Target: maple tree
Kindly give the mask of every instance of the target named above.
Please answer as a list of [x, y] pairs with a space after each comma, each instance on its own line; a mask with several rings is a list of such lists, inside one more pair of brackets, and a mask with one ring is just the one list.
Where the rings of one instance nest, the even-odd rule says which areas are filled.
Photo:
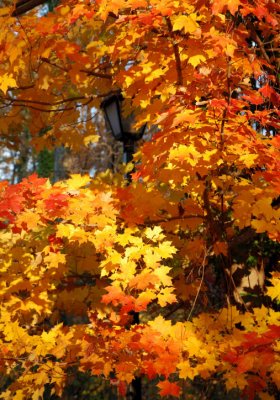
[[[47, 389], [61, 397], [74, 369], [100, 376], [117, 384], [120, 396], [124, 396], [128, 386], [137, 375], [158, 379], [158, 395], [177, 397], [187, 395], [195, 380], [220, 381], [229, 393], [238, 389], [241, 398], [273, 399], [280, 389], [279, 320], [280, 275], [278, 262], [280, 230], [279, 136], [273, 135], [279, 127], [279, 5], [272, 0], [191, 0], [187, 1], [153, 0], [84, 1], [72, 0], [63, 2], [50, 13], [41, 17], [36, 10], [16, 18], [13, 5], [0, 9], [0, 75], [1, 105], [0, 118], [3, 147], [16, 146], [19, 133], [26, 129], [30, 132], [32, 145], [36, 151], [63, 145], [77, 150], [99, 138], [91, 118], [82, 119], [111, 93], [122, 91], [125, 112], [135, 111], [135, 129], [146, 123], [157, 128], [157, 133], [142, 145], [134, 158], [136, 165], [129, 187], [121, 174], [103, 173], [93, 179], [86, 175], [72, 175], [70, 179], [52, 185], [49, 180], [32, 175], [15, 185], [0, 182], [1, 273], [0, 278], [0, 367], [4, 380], [0, 399], [41, 399]], [[131, 325], [131, 312], [140, 312], [140, 324]]]

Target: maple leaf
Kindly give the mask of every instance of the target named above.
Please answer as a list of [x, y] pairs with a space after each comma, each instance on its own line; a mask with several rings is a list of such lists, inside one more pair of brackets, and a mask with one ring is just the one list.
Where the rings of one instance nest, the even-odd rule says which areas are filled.
[[184, 29], [185, 33], [189, 33], [191, 34], [197, 31], [200, 27], [198, 23], [196, 22], [199, 20], [198, 16], [194, 13], [189, 14], [191, 15], [185, 16], [187, 15], [182, 15], [178, 17], [175, 18], [173, 24], [173, 31], [181, 30]]
[[84, 138], [84, 144], [87, 146], [92, 143], [95, 143], [99, 141], [100, 137], [98, 135], [92, 134], [93, 135], [89, 135]]
[[259, 92], [265, 97], [271, 97], [272, 94], [275, 94], [275, 90], [269, 85], [267, 84], [265, 85], [259, 89]]
[[43, 332], [41, 336], [41, 342], [38, 343], [35, 351], [37, 356], [44, 356], [49, 353], [50, 355], [51, 353], [51, 351], [56, 345], [57, 329], [54, 329], [49, 332]]
[[142, 273], [137, 275], [130, 280], [129, 285], [129, 286], [133, 288], [134, 287], [140, 290], [142, 290], [148, 288], [152, 288], [157, 284], [160, 282], [160, 278], [157, 273], [152, 273], [143, 271]]
[[213, 14], [217, 14], [223, 12], [226, 8], [234, 15], [238, 10], [239, 6], [241, 3], [241, 1], [239, 0], [228, 0], [230, 1], [222, 0], [212, 0], [212, 10]]
[[116, 304], [123, 298], [124, 294], [120, 288], [115, 286], [109, 286], [105, 288], [108, 293], [102, 297], [102, 301], [106, 304], [110, 303], [111, 302]]
[[166, 241], [162, 243], [159, 243], [158, 247], [156, 248], [156, 252], [164, 259], [169, 258], [178, 251], [177, 250], [174, 246], [172, 246], [171, 242], [167, 241]]
[[159, 280], [163, 286], [172, 286], [172, 280], [170, 276], [168, 276], [169, 271], [170, 273], [171, 268], [166, 266], [161, 266], [157, 268], [156, 268], [154, 272], [155, 275], [158, 276]]
[[156, 298], [156, 294], [151, 291], [147, 291], [140, 293], [140, 294], [136, 300], [135, 303], [135, 311], [139, 312], [147, 309], [147, 305], [153, 300]]
[[173, 383], [167, 380], [166, 380], [158, 383], [157, 385], [160, 389], [160, 393], [159, 391], [160, 396], [164, 397], [165, 396], [170, 396], [179, 397], [180, 391], [180, 387], [175, 383]]
[[188, 360], [184, 360], [184, 361], [176, 365], [179, 371], [179, 377], [182, 379], [190, 378], [192, 381], [197, 374], [197, 373], [194, 368], [192, 368], [189, 361]]
[[271, 277], [270, 281], [272, 285], [273, 286], [269, 286], [265, 289], [267, 290], [267, 294], [273, 299], [275, 299], [279, 297], [280, 295], [280, 273], [278, 272], [273, 272], [272, 275], [272, 279]]
[[247, 371], [252, 369], [254, 365], [254, 360], [257, 355], [257, 352], [250, 352], [242, 356], [238, 357], [237, 364], [237, 372], [241, 374]]
[[189, 63], [195, 68], [200, 64], [205, 61], [206, 61], [206, 57], [205, 56], [201, 54], [199, 54], [189, 57], [188, 62]]
[[91, 178], [87, 175], [81, 176], [83, 175], [77, 174], [72, 174], [70, 179], [67, 180], [67, 187], [72, 190], [76, 190], [85, 186], [91, 181]]
[[163, 288], [158, 295], [158, 302], [161, 307], [165, 307], [168, 303], [169, 304], [173, 303], [177, 301], [176, 295], [171, 292], [173, 292], [173, 288]]
[[253, 93], [247, 95], [243, 95], [243, 99], [244, 99], [250, 102], [251, 104], [258, 105], [262, 104], [264, 101], [263, 97], [258, 93], [253, 92]]
[[25, 229], [27, 228], [29, 229], [33, 229], [37, 227], [39, 222], [40, 222], [40, 215], [36, 214], [30, 210], [28, 210], [20, 214], [16, 221], [17, 224]]
[[234, 370], [230, 370], [232, 371], [227, 371], [225, 374], [226, 381], [226, 385], [227, 391], [229, 391], [234, 388], [238, 388], [242, 390], [247, 387], [248, 383], [248, 380], [245, 374], [244, 375], [240, 374], [239, 374]]
[[251, 168], [254, 164], [255, 166], [255, 160], [257, 159], [258, 155], [256, 154], [243, 154], [245, 155], [241, 155], [239, 159], [241, 163], [245, 163], [244, 164], [247, 168]]
[[17, 83], [13, 76], [8, 74], [9, 73], [5, 73], [0, 79], [0, 90], [6, 94], [7, 90], [10, 88], [15, 88], [17, 87]]
[[55, 192], [51, 193], [49, 197], [45, 200], [45, 204], [47, 211], [53, 215], [60, 214], [62, 208], [67, 206], [68, 200], [68, 196], [65, 194], [58, 192], [53, 191]]
[[162, 232], [162, 229], [159, 225], [158, 227], [151, 228], [147, 228], [145, 232], [145, 235], [146, 237], [154, 242], [159, 241], [157, 240], [161, 240], [165, 237], [164, 236]]
[[227, 256], [228, 252], [228, 247], [227, 243], [223, 242], [216, 242], [214, 245], [213, 249], [215, 254], [217, 255], [222, 254], [226, 256]]

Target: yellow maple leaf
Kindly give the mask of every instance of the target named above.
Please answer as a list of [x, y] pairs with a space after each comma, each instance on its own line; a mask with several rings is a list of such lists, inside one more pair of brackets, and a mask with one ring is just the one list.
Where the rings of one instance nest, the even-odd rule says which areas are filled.
[[267, 197], [257, 200], [253, 206], [253, 214], [258, 217], [263, 216], [265, 217], [266, 221], [269, 221], [274, 218], [278, 221], [280, 217], [280, 210], [275, 210], [271, 205], [273, 198], [267, 196]]
[[49, 378], [47, 373], [45, 371], [37, 374], [33, 374], [35, 375], [36, 383], [39, 385], [41, 385], [41, 387], [36, 389], [33, 393], [32, 398], [32, 400], [36, 400], [42, 398], [43, 398], [44, 389], [44, 385], [47, 383], [48, 383]]
[[173, 122], [173, 126], [175, 126], [183, 122], [183, 123], [186, 122], [191, 124], [196, 122], [197, 116], [197, 115], [193, 110], [187, 109], [183, 109], [181, 113], [177, 113], [176, 117], [175, 117]]
[[267, 294], [273, 299], [280, 297], [280, 273], [278, 272], [273, 272], [272, 275], [272, 279], [271, 277], [270, 281], [272, 284], [272, 286], [268, 287], [267, 288]]
[[5, 73], [0, 79], [0, 88], [6, 95], [7, 90], [10, 88], [15, 88], [17, 87], [17, 83], [13, 76], [8, 74], [9, 73]]
[[188, 351], [190, 357], [191, 356], [199, 356], [203, 355], [201, 353], [203, 349], [203, 345], [202, 341], [198, 339], [195, 335], [189, 335], [187, 339], [184, 342], [184, 350]]
[[154, 250], [162, 257], [160, 258], [166, 259], [164, 258], [169, 258], [178, 251], [177, 250], [174, 246], [173, 247], [170, 241], [166, 241], [164, 242], [159, 244], [158, 248]]
[[145, 230], [145, 234], [147, 238], [155, 242], [156, 241], [161, 240], [165, 237], [164, 236], [162, 233], [162, 228], [158, 226], [157, 226], [153, 228], [148, 228]]
[[60, 268], [61, 269], [63, 264], [65, 264], [66, 256], [65, 254], [57, 253], [50, 252], [49, 254], [44, 257], [44, 261], [48, 266], [49, 269], [53, 268], [56, 269]]
[[245, 374], [238, 374], [237, 371], [232, 369], [232, 370], [226, 372], [224, 376], [226, 380], [225, 383], [227, 390], [228, 391], [229, 391], [234, 388], [238, 388], [242, 390], [248, 385], [248, 380]]
[[164, 71], [160, 68], [156, 68], [158, 69], [154, 69], [145, 79], [146, 84], [147, 83], [152, 81], [157, 78], [163, 75], [164, 75]]
[[199, 24], [197, 22], [197, 15], [194, 13], [189, 14], [191, 15], [181, 15], [174, 20], [173, 29], [173, 31], [180, 30], [184, 29], [185, 33], [193, 33], [200, 28]]
[[58, 224], [57, 227], [57, 237], [60, 238], [66, 237], [65, 238], [71, 239], [74, 234], [75, 234], [76, 230], [75, 226], [71, 224]]
[[257, 154], [244, 154], [238, 159], [248, 168], [250, 168], [256, 164], [256, 162], [255, 161], [258, 156]]
[[230, 57], [233, 57], [234, 56], [234, 52], [236, 48], [236, 45], [235, 45], [231, 43], [230, 43], [226, 45], [225, 54]]
[[191, 367], [189, 361], [187, 360], [185, 360], [176, 365], [179, 370], [179, 378], [184, 379], [188, 378], [189, 379], [193, 380], [193, 379], [197, 374], [195, 368]]
[[172, 280], [170, 276], [168, 276], [168, 274], [171, 269], [170, 267], [164, 266], [160, 266], [162, 267], [157, 268], [154, 270], [154, 274], [158, 276], [162, 285], [167, 286], [171, 286], [172, 284]]
[[160, 293], [158, 295], [158, 303], [161, 307], [165, 307], [168, 303], [169, 304], [173, 303], [177, 301], [176, 296], [172, 293], [173, 289], [173, 288], [168, 287], [163, 289], [162, 289]]
[[27, 227], [28, 229], [32, 229], [36, 228], [40, 220], [40, 215], [37, 215], [39, 214], [33, 212], [33, 210], [26, 210], [26, 211], [19, 215], [17, 219], [17, 223], [25, 229]]
[[91, 143], [95, 143], [99, 141], [100, 137], [101, 136], [97, 135], [92, 134], [92, 135], [87, 136], [84, 138], [84, 142], [85, 146], [87, 146]]
[[148, 322], [148, 325], [150, 325], [152, 329], [153, 329], [159, 332], [164, 336], [166, 336], [170, 335], [172, 331], [172, 327], [171, 322], [170, 320], [165, 320], [161, 315], [157, 317], [152, 321]]
[[67, 180], [67, 184], [69, 189], [75, 190], [85, 186], [91, 181], [91, 179], [89, 175], [83, 175], [83, 176], [79, 174], [72, 174], [70, 179]]
[[200, 54], [196, 55], [189, 57], [188, 62], [190, 64], [195, 68], [196, 68], [196, 66], [200, 64], [205, 61], [206, 61], [206, 57], [204, 55]]
[[22, 391], [24, 390], [17, 390], [14, 395], [13, 398], [15, 400], [24, 400], [26, 397], [24, 392]]

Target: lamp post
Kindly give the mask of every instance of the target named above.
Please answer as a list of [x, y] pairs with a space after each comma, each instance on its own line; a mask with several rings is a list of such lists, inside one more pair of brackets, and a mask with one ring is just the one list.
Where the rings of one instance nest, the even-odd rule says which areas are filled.
[[[122, 118], [121, 107], [121, 103], [123, 100], [122, 94], [115, 94], [103, 100], [101, 107], [103, 110], [111, 131], [115, 139], [123, 143], [123, 162], [127, 164], [133, 159], [134, 145], [137, 140], [141, 139], [145, 131], [146, 123], [139, 131], [134, 133], [130, 131], [130, 127], [133, 120], [131, 116], [127, 118]], [[142, 400], [142, 386], [140, 377], [136, 377], [132, 382], [132, 393], [128, 393], [128, 398], [131, 398], [133, 400]], [[139, 324], [139, 313], [133, 311], [133, 324]], [[131, 173], [125, 176], [130, 181], [131, 179]]]
[[[121, 110], [121, 103], [123, 100], [122, 94], [115, 94], [103, 100], [101, 107], [104, 111], [106, 120], [115, 139], [123, 143], [123, 162], [127, 164], [133, 159], [134, 147], [135, 142], [142, 138], [145, 131], [146, 125], [143, 126], [139, 131], [134, 133], [130, 131], [130, 127], [133, 119], [131, 116], [127, 118], [123, 118]], [[130, 180], [130, 176], [126, 177]]]

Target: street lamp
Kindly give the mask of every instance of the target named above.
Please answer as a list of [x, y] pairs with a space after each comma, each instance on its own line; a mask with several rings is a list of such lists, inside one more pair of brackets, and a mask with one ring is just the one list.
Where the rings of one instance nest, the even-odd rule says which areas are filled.
[[[121, 110], [122, 110], [121, 103], [123, 100], [123, 96], [120, 94], [114, 94], [109, 97], [104, 99], [101, 104], [101, 107], [105, 113], [105, 117], [109, 125], [111, 131], [115, 139], [123, 143], [123, 162], [127, 164], [129, 162], [133, 159], [134, 145], [137, 140], [141, 139], [145, 131], [146, 124], [137, 132], [131, 132], [130, 128], [133, 121], [133, 114], [126, 118], [123, 117]], [[133, 390], [132, 395], [132, 400], [142, 400], [142, 388], [141, 377], [136, 377], [132, 382], [132, 386]], [[139, 312], [133, 312], [133, 324], [139, 324]], [[131, 175], [129, 173], [126, 177], [129, 183], [131, 180]]]
[[124, 163], [130, 162], [133, 158], [134, 148], [134, 144], [137, 140], [141, 139], [145, 131], [146, 124], [137, 132], [131, 132], [130, 129], [133, 119], [132, 115], [126, 118], [122, 117], [121, 107], [121, 103], [123, 100], [122, 94], [115, 94], [106, 98], [102, 101], [101, 106], [105, 114], [106, 119], [109, 125], [111, 131], [115, 139], [123, 143], [123, 159]]

